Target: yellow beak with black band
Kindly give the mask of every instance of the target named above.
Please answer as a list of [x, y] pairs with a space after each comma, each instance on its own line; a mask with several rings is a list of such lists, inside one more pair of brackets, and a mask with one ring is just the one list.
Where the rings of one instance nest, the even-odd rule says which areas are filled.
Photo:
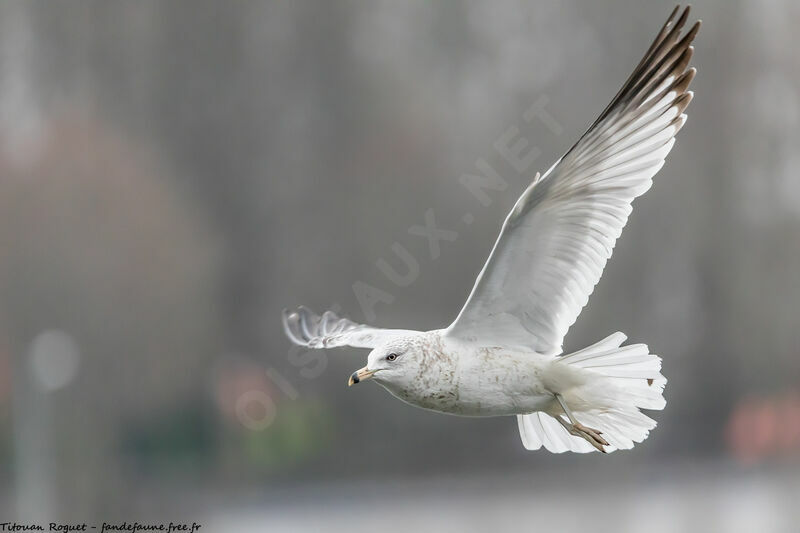
[[376, 371], [370, 371], [367, 367], [363, 367], [355, 372], [351, 375], [348, 382], [348, 386], [351, 386], [364, 380], [370, 379], [374, 375]]

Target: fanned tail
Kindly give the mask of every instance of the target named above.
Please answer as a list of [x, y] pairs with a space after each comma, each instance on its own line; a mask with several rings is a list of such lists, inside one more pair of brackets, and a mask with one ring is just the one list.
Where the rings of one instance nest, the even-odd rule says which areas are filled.
[[[600, 431], [609, 444], [604, 451], [609, 452], [619, 449], [628, 449], [647, 438], [650, 431], [657, 423], [638, 409], [662, 410], [666, 403], [662, 394], [667, 380], [661, 374], [661, 358], [649, 353], [648, 347], [642, 343], [621, 347], [626, 338], [625, 334], [617, 332], [597, 343], [577, 352], [561, 357], [557, 363], [571, 366], [596, 375], [596, 379], [590, 379], [580, 387], [564, 394], [567, 403], [577, 420], [583, 425]], [[518, 423], [523, 444], [527, 449], [534, 450], [543, 447], [554, 453], [570, 452], [584, 453], [596, 450], [591, 444], [582, 438], [570, 434], [555, 418], [543, 412], [518, 415]]]

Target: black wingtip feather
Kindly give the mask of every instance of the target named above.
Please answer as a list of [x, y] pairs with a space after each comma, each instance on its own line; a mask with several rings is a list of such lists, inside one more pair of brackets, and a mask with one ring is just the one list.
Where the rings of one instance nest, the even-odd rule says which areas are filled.
[[[606, 108], [562, 159], [577, 157], [576, 147], [581, 146], [580, 151], [592, 149], [597, 141], [617, 118], [605, 120], [613, 115], [628, 114], [629, 118], [622, 123], [615, 124], [614, 128], [619, 128], [645, 113], [660, 102], [661, 98], [673, 89], [676, 93], [675, 102], [685, 93], [695, 74], [695, 69], [686, 70], [693, 56], [694, 49], [691, 45], [699, 30], [701, 22], [697, 20], [681, 38], [680, 34], [688, 19], [691, 9], [690, 4], [681, 9], [679, 4], [673, 10], [638, 64], [621, 88]], [[670, 86], [662, 89], [664, 82], [671, 77], [675, 78]], [[684, 108], [692, 98], [685, 98], [679, 101]]]

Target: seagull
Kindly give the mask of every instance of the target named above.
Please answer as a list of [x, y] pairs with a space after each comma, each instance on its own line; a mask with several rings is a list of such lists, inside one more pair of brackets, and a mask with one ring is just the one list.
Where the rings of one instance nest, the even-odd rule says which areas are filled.
[[357, 323], [328, 311], [319, 316], [303, 306], [283, 313], [283, 326], [290, 340], [299, 345], [319, 349], [344, 346], [371, 349], [364, 367], [350, 375], [349, 386], [371, 379], [408, 404], [442, 413], [471, 417], [516, 416], [523, 446], [530, 451], [543, 447], [553, 453], [627, 450], [646, 439], [656, 423], [639, 409], [660, 410], [666, 406], [661, 361], [645, 344], [623, 345], [627, 336], [619, 332], [576, 352], [561, 356], [563, 339], [585, 305], [599, 279], [631, 211], [633, 200], [648, 191], [687, 118], [684, 113], [694, 94], [688, 89], [697, 71], [689, 66], [693, 51], [692, 42], [700, 27], [699, 19], [683, 34], [690, 9], [676, 7], [618, 94], [569, 151], [541, 176], [537, 173], [505, 219], [496, 242], [456, 320], [446, 328], [427, 331], [383, 329]]

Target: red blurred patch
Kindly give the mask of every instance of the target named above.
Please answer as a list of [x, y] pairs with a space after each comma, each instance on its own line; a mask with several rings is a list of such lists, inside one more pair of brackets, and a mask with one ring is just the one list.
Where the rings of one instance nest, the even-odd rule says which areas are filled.
[[764, 398], [748, 397], [739, 402], [730, 415], [725, 433], [726, 444], [731, 454], [742, 464], [752, 465], [777, 456], [800, 456], [800, 393], [793, 391], [777, 396]]

